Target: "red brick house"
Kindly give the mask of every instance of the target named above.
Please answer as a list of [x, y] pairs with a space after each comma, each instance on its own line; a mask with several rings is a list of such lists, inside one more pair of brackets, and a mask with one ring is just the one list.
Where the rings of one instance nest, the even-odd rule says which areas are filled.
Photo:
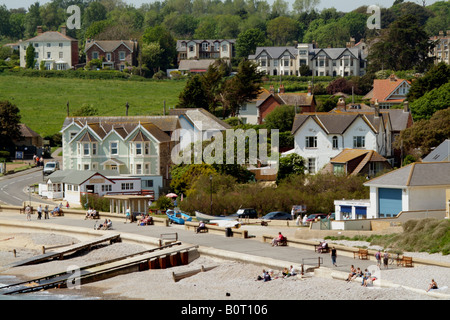
[[102, 68], [107, 67], [122, 71], [129, 66], [137, 66], [137, 51], [138, 47], [137, 40], [99, 40], [87, 39], [86, 46], [85, 45], [86, 63], [88, 63], [94, 59], [98, 59], [102, 60]]

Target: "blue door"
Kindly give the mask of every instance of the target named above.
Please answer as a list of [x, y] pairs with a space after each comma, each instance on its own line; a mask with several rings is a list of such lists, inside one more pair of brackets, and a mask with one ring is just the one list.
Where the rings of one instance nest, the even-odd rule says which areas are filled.
[[394, 217], [398, 215], [402, 210], [402, 189], [400, 189], [378, 188], [379, 214], [379, 218], [386, 217]]

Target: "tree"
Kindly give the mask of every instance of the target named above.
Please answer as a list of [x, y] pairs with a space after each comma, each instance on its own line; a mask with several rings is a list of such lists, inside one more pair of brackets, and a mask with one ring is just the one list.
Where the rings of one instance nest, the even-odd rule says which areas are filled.
[[414, 69], [418, 71], [426, 70], [432, 62], [433, 58], [429, 56], [429, 51], [433, 48], [434, 44], [430, 43], [429, 38], [424, 29], [418, 22], [417, 17], [410, 15], [404, 15], [392, 23], [385, 32], [381, 35], [380, 40], [372, 45], [368, 57], [370, 70], [375, 71], [383, 69], [402, 70], [410, 70]]
[[201, 75], [194, 75], [188, 80], [184, 90], [180, 93], [179, 98], [179, 102], [176, 108], [203, 108], [208, 110], [209, 101], [208, 98], [208, 93], [205, 88], [202, 81]]
[[411, 102], [421, 97], [426, 93], [447, 83], [450, 81], [450, 66], [445, 63], [446, 62], [442, 62], [437, 65], [433, 66], [424, 76], [419, 78], [412, 82], [412, 84], [407, 96], [408, 101]]
[[161, 70], [166, 70], [176, 63], [176, 58], [177, 54], [176, 47], [176, 42], [168, 30], [161, 26], [154, 26], [146, 29], [142, 37], [142, 42], [148, 44], [154, 42], [158, 43], [160, 47], [163, 51], [159, 58], [160, 64], [159, 66]]
[[279, 165], [277, 177], [277, 183], [291, 175], [304, 175], [306, 169], [305, 165], [305, 161], [299, 154], [293, 153], [287, 156], [279, 158]]
[[298, 33], [299, 25], [297, 21], [291, 18], [285, 16], [281, 16], [271, 20], [267, 24], [267, 32], [268, 38], [272, 41], [274, 45], [279, 46], [285, 46], [288, 42], [292, 42], [298, 40]]
[[448, 108], [450, 105], [450, 82], [447, 83], [426, 93], [425, 95], [416, 100], [412, 103], [410, 105], [411, 112], [414, 120], [427, 119], [431, 118], [434, 113], [440, 110]]
[[32, 43], [29, 43], [29, 44], [26, 50], [26, 54], [25, 58], [26, 64], [26, 68], [34, 68], [36, 63], [35, 56], [35, 50]]
[[304, 12], [308, 12], [312, 11], [320, 4], [320, 0], [295, 0], [293, 4], [293, 9], [299, 14]]
[[27, 37], [31, 37], [36, 33], [37, 27], [38, 26], [42, 25], [42, 22], [40, 14], [40, 6], [39, 2], [36, 2], [30, 6], [28, 10], [28, 12], [25, 17], [25, 33]]
[[20, 129], [20, 121], [21, 117], [19, 108], [15, 105], [8, 101], [0, 101], [0, 145], [3, 150], [13, 145], [13, 140], [21, 140], [22, 136]]
[[265, 125], [268, 130], [273, 129], [278, 129], [280, 132], [291, 131], [295, 115], [295, 107], [288, 105], [282, 105], [277, 107], [270, 113], [264, 118]]
[[258, 71], [256, 64], [248, 60], [243, 60], [239, 65], [237, 74], [224, 82], [220, 95], [223, 108], [230, 111], [232, 117], [236, 116], [239, 112], [240, 107], [245, 103], [253, 99], [255, 99], [261, 90], [263, 72]]
[[159, 43], [155, 42], [150, 42], [152, 43], [146, 43], [142, 44], [141, 52], [141, 56], [142, 58], [141, 62], [144, 67], [144, 65], [150, 70], [151, 70], [150, 76], [151, 76], [156, 73], [159, 69], [161, 65], [161, 60], [165, 50], [160, 47]]
[[88, 28], [92, 23], [104, 20], [107, 18], [107, 12], [105, 7], [102, 3], [98, 2], [91, 2], [87, 8], [85, 10], [83, 14], [83, 28]]
[[450, 137], [450, 107], [446, 108], [447, 109], [437, 111], [429, 120], [424, 119], [417, 121], [410, 127], [402, 131], [401, 132], [399, 137], [395, 141], [393, 146], [397, 149], [403, 149], [407, 154], [411, 154], [415, 150], [419, 151], [419, 156], [427, 155], [434, 148]]
[[236, 42], [236, 56], [241, 57], [248, 58], [249, 55], [255, 53], [256, 47], [261, 46], [265, 43], [265, 33], [259, 29], [253, 28], [242, 32], [238, 36]]

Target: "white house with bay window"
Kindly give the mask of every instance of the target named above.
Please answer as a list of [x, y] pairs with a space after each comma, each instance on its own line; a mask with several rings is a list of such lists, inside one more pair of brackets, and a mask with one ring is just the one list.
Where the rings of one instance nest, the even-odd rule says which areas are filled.
[[294, 147], [293, 151], [303, 157], [306, 161], [307, 169], [309, 173], [315, 174], [321, 170], [335, 157], [345, 149], [356, 149], [373, 150], [385, 157], [390, 157], [392, 152], [390, 145], [390, 121], [388, 115], [379, 113], [357, 113], [353, 114], [347, 113], [302, 113], [295, 116], [292, 132], [294, 136]]

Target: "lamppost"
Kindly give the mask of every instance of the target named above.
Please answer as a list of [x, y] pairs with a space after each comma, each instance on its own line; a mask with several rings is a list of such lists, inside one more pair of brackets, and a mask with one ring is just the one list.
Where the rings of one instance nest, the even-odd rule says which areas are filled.
[[212, 216], [212, 203], [213, 205], [212, 198], [212, 191], [213, 193], [212, 186], [212, 182], [213, 176], [211, 175], [209, 176], [210, 182], [211, 191], [210, 194], [210, 213]]

